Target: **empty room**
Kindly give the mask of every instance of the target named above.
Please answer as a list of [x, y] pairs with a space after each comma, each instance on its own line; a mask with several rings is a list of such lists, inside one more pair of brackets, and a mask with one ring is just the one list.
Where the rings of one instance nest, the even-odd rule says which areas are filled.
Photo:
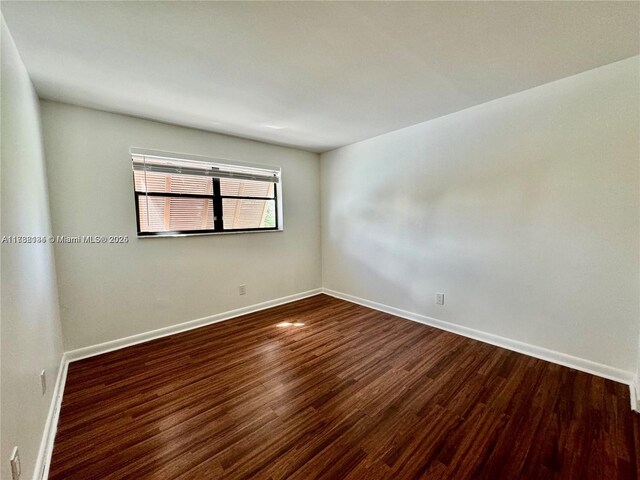
[[529, 479], [640, 480], [640, 1], [450, 1], [2, 1], [1, 10], [0, 478], [4, 480], [413, 479]]

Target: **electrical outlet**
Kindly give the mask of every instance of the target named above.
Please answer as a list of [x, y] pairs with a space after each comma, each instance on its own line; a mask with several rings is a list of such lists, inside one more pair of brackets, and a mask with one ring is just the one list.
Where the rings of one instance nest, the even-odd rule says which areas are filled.
[[43, 396], [46, 392], [47, 387], [46, 380], [46, 370], [43, 369], [40, 374], [41, 386], [41, 392]]
[[246, 293], [246, 285], [244, 284], [240, 285], [239, 285], [238, 289], [239, 291], [239, 295], [245, 295]]
[[12, 476], [12, 480], [19, 480], [21, 475], [21, 466], [18, 448], [16, 445], [13, 450], [10, 459], [10, 464]]
[[436, 293], [436, 298], [435, 298], [437, 306], [438, 305], [444, 305], [445, 303], [445, 297], [444, 293]]

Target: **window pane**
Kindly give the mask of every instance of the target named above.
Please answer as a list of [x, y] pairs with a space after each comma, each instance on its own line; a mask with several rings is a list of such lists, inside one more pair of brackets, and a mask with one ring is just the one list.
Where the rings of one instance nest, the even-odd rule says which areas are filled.
[[193, 194], [212, 194], [212, 179], [208, 177], [167, 173], [154, 172], [134, 171], [135, 190], [139, 192], [153, 192], [170, 193]]
[[138, 196], [140, 232], [149, 232], [183, 231], [200, 230], [212, 230], [214, 226], [213, 203], [211, 199], [168, 197], [148, 197], [143, 194]]
[[275, 228], [276, 224], [275, 207], [275, 200], [232, 199], [223, 198], [223, 228], [226, 230], [237, 229], [260, 228]]
[[267, 182], [247, 180], [242, 180], [226, 178], [221, 178], [220, 180], [221, 196], [239, 196], [262, 197], [274, 198], [274, 188], [275, 184]]

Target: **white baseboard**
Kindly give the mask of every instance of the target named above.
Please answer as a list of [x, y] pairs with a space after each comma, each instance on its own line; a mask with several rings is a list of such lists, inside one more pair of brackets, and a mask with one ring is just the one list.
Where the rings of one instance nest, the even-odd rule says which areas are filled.
[[160, 338], [230, 319], [247, 314], [317, 295], [322, 293], [322, 289], [318, 288], [311, 290], [295, 294], [237, 309], [150, 331], [95, 345], [81, 348], [69, 351], [65, 354], [69, 361], [74, 361], [113, 351]]
[[632, 372], [630, 372], [567, 354], [481, 331], [393, 307], [347, 294], [324, 288], [322, 293], [341, 299], [400, 317], [487, 343], [510, 350], [547, 361], [622, 383], [631, 385], [633, 376]]
[[454, 324], [328, 289], [319, 288], [284, 297], [163, 328], [87, 347], [65, 352], [62, 358], [40, 446], [33, 479], [37, 480], [46, 479], [48, 475], [69, 363], [78, 360], [120, 349], [241, 316], [323, 293], [341, 299], [400, 317], [514, 351], [630, 385], [632, 408], [640, 412], [640, 383], [632, 373], [587, 360], [462, 326]]
[[68, 365], [68, 361], [66, 354], [62, 354], [59, 368], [44, 429], [39, 449], [33, 476], [33, 480], [39, 480], [48, 478], [50, 464], [60, 411], [66, 380]]
[[120, 349], [204, 326], [291, 302], [320, 294], [322, 289], [319, 288], [307, 291], [206, 317], [104, 343], [65, 352], [62, 357], [40, 446], [32, 480], [40, 480], [48, 478], [48, 476], [62, 400], [64, 391], [69, 363], [78, 360]]
[[631, 408], [635, 411], [640, 413], [640, 371], [634, 377], [630, 384], [630, 388]]

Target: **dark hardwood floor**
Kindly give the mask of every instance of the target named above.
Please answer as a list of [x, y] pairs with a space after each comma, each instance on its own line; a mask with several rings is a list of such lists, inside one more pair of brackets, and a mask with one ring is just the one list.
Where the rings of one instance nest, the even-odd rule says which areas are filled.
[[417, 478], [440, 479], [631, 479], [638, 478], [640, 416], [631, 412], [627, 386], [325, 296], [319, 296], [73, 363], [69, 368], [50, 473], [51, 479], [340, 479]]

